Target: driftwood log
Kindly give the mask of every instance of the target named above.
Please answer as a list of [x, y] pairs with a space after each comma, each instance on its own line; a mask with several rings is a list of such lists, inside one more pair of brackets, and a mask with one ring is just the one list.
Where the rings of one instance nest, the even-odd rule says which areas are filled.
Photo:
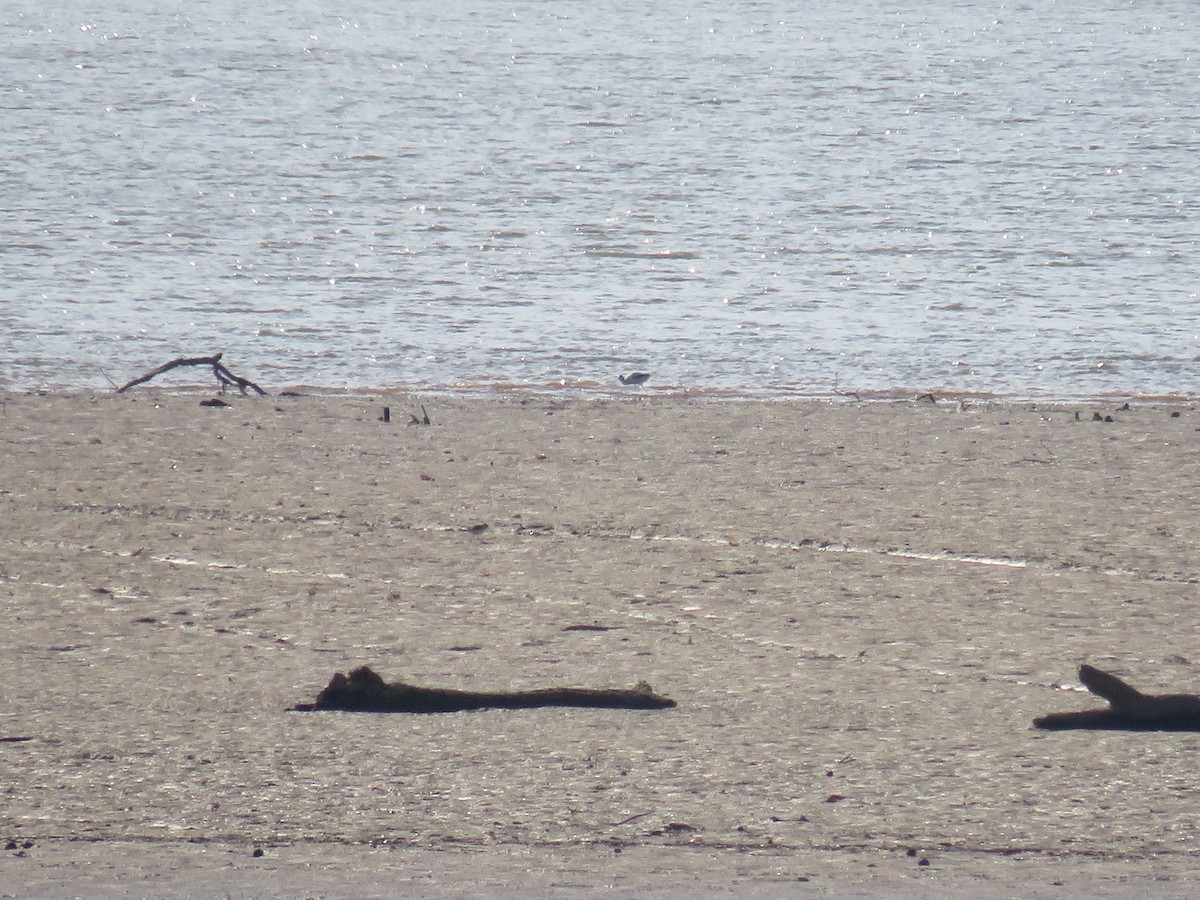
[[655, 693], [647, 683], [641, 681], [634, 689], [602, 689], [552, 688], [543, 690], [483, 692], [419, 687], [401, 682], [387, 683], [368, 666], [353, 669], [348, 676], [338, 672], [318, 695], [315, 703], [301, 703], [291, 709], [300, 712], [333, 710], [367, 712], [437, 713], [492, 708], [527, 708], [551, 706], [633, 709], [660, 709], [676, 707], [675, 701]]
[[178, 367], [211, 365], [214, 377], [220, 382], [222, 394], [227, 386], [237, 387], [243, 395], [249, 387], [261, 396], [266, 396], [267, 392], [250, 380], [237, 376], [221, 363], [222, 352], [204, 357], [178, 358], [167, 363], [130, 381], [117, 389], [116, 393], [121, 393], [137, 385], [147, 382], [157, 376]]
[[1115, 676], [1085, 664], [1080, 667], [1079, 679], [1089, 691], [1109, 701], [1110, 707], [1103, 709], [1051, 714], [1035, 719], [1034, 724], [1037, 728], [1054, 730], [1081, 729], [1160, 731], [1200, 731], [1200, 696], [1188, 694], [1158, 695], [1143, 694]]

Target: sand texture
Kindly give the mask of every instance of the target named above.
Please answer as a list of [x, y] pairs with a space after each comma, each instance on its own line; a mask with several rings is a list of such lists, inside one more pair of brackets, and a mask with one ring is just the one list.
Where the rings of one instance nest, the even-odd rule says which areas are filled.
[[[626, 400], [419, 397], [396, 394], [226, 399], [230, 408], [200, 408], [201, 395], [139, 388], [121, 396], [4, 395], [0, 413], [1, 736], [2, 781], [0, 891], [18, 895], [396, 896], [396, 890], [446, 896], [565, 893], [946, 895], [1193, 894], [1200, 889], [1200, 809], [1195, 786], [1200, 734], [1035, 731], [1035, 715], [1104, 706], [1076, 683], [1085, 660], [1149, 693], [1200, 692], [1197, 615], [1200, 410], [1190, 405], [1040, 407], [993, 404], [708, 401], [637, 394]], [[552, 708], [423, 715], [286, 712], [360, 664], [390, 680], [475, 691], [650, 686], [679, 703], [666, 711]], [[405, 425], [424, 403], [433, 424]]]

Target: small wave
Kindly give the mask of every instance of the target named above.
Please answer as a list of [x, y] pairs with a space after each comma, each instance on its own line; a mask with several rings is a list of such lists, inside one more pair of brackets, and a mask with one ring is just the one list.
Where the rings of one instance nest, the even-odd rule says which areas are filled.
[[597, 248], [589, 248], [585, 250], [585, 256], [596, 257], [643, 259], [678, 259], [683, 260], [696, 259], [697, 255], [693, 252], [687, 251], [666, 251], [652, 252]]

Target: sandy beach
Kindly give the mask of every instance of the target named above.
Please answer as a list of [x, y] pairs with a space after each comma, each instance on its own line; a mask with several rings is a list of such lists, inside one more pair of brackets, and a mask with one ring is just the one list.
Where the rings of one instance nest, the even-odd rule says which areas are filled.
[[[1199, 692], [1197, 511], [1200, 507], [1200, 406], [1190, 403], [1039, 404], [815, 401], [717, 401], [644, 392], [610, 400], [511, 394], [463, 399], [392, 392], [261, 398], [227, 395], [225, 409], [199, 406], [211, 394], [139, 388], [122, 395], [0, 394], [0, 550], [3, 804], [0, 808], [0, 896], [467, 896], [590, 895], [1193, 896], [1200, 888], [1200, 816], [1194, 768], [1200, 733], [1037, 732], [1035, 715], [1102, 705], [1077, 684], [1085, 660], [1151, 692]], [[662, 711], [545, 708], [422, 715], [287, 712], [358, 665], [417, 684], [478, 690], [650, 685], [679, 704]]]

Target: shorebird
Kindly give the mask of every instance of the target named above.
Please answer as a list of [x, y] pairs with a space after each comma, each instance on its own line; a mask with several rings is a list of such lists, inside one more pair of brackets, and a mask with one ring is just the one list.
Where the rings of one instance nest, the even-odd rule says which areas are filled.
[[634, 372], [627, 375], [619, 375], [619, 379], [622, 384], [640, 386], [645, 384], [651, 377], [649, 373], [641, 372]]

